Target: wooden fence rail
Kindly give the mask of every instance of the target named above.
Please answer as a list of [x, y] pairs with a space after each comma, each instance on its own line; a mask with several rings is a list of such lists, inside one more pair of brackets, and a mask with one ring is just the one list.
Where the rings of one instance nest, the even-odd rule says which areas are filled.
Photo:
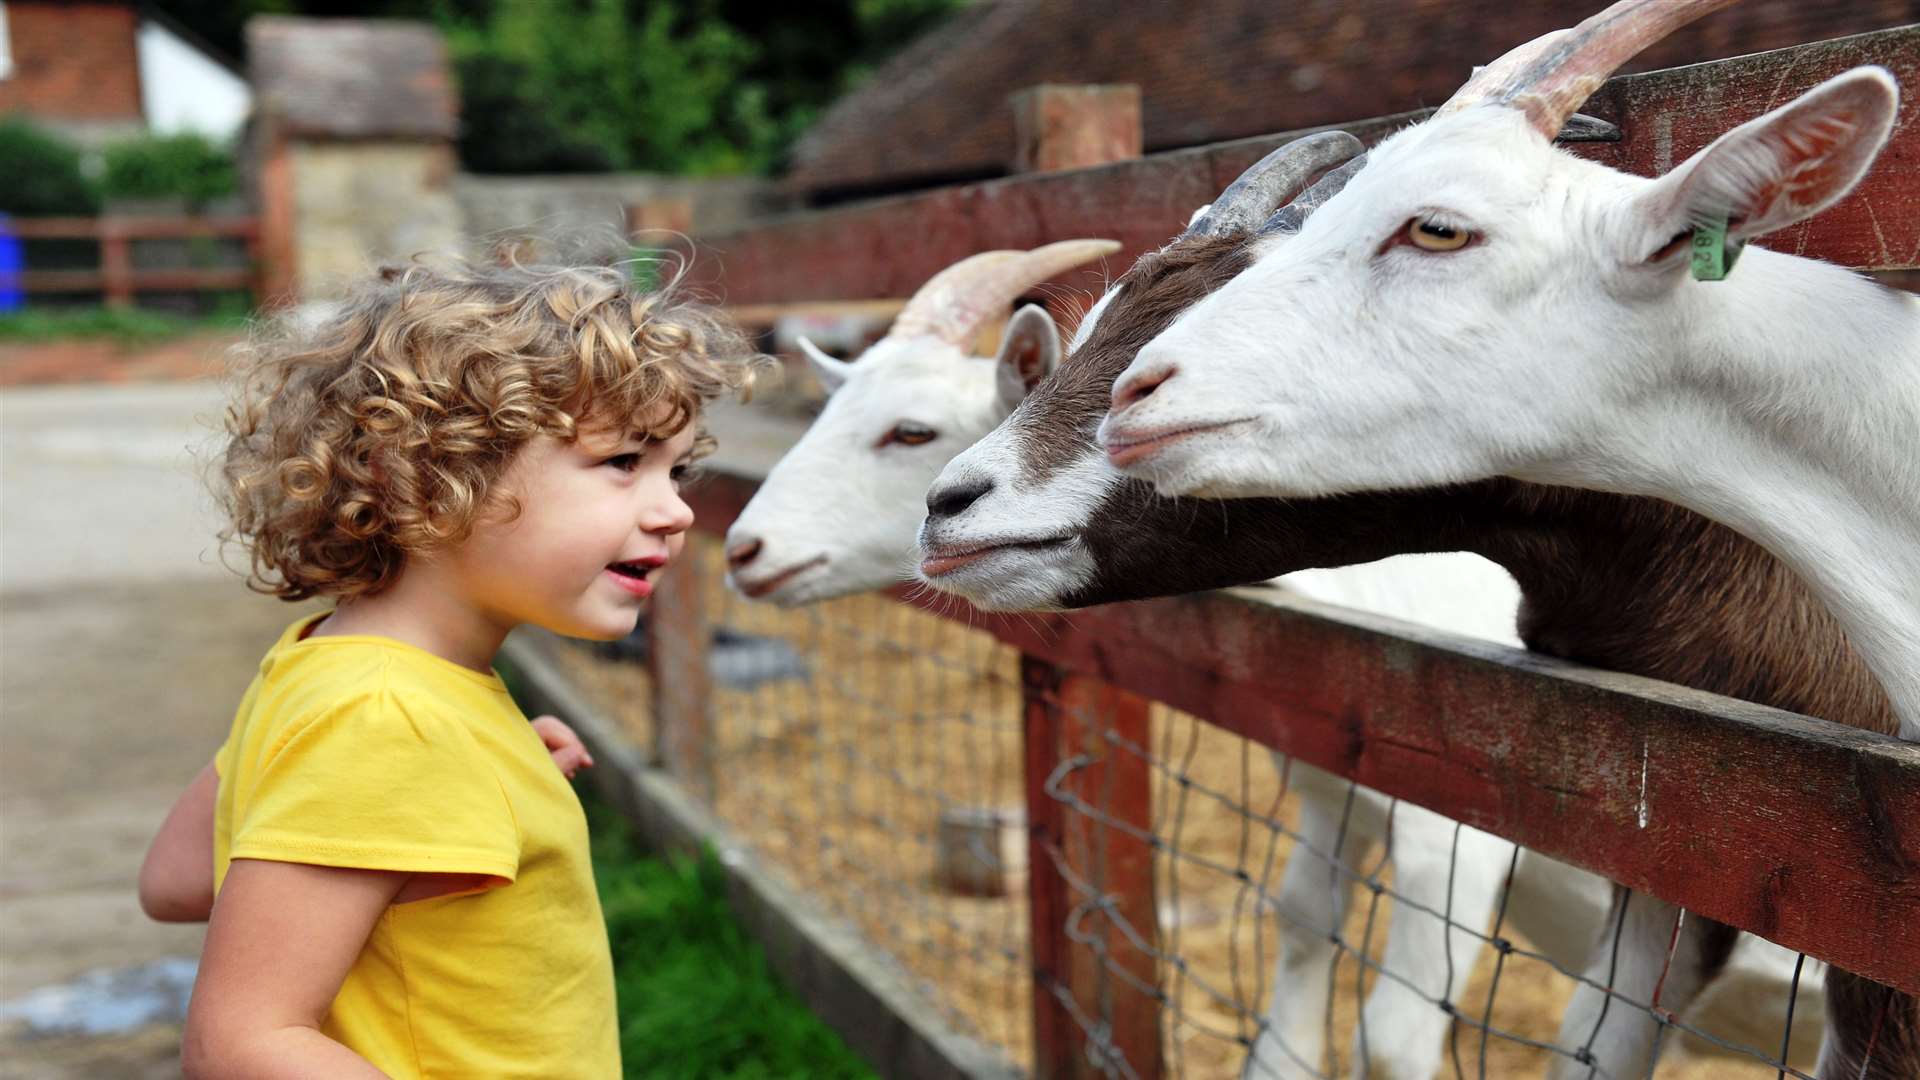
[[[140, 291], [248, 290], [256, 299], [260, 296], [258, 221], [252, 217], [207, 218], [197, 217], [106, 217], [15, 218], [5, 227], [19, 238], [34, 240], [95, 240], [101, 247], [101, 266], [92, 270], [27, 270], [20, 275], [21, 284], [28, 293], [102, 292], [109, 307], [129, 307]], [[131, 250], [135, 241], [201, 238], [238, 238], [246, 244], [247, 266], [230, 268], [135, 268]]]
[[[1102, 949], [1103, 927], [1084, 925], [1071, 941], [1063, 924], [1091, 885], [1131, 927], [1155, 927], [1152, 858], [1126, 832], [1149, 821], [1147, 762], [1109, 753], [1096, 788], [1139, 792], [1137, 805], [1105, 805], [1106, 836], [1090, 838], [1042, 785], [1093, 731], [1144, 725], [1145, 701], [1161, 701], [1283, 753], [1911, 993], [1920, 985], [1920, 746], [1648, 679], [1610, 673], [1303, 600], [1233, 591], [1018, 618], [979, 613], [945, 599], [922, 606], [989, 632], [1023, 653], [1037, 1077], [1086, 1076], [1085, 1016], [1110, 1017], [1110, 1046], [1140, 1076], [1159, 1075], [1160, 1031], [1144, 950]], [[696, 239], [694, 278], [744, 310], [905, 297], [937, 271], [975, 252], [1098, 235], [1123, 242], [1112, 268], [1162, 244], [1246, 166], [1301, 131], [1178, 151], [1100, 167], [953, 187], [837, 209], [796, 214]], [[1866, 270], [1912, 270], [1920, 259], [1920, 25], [1608, 82], [1584, 110], [1619, 125], [1622, 139], [1577, 151], [1630, 172], [1657, 175], [1735, 125], [1857, 64], [1884, 64], [1906, 88], [1892, 142], [1853, 197], [1809, 222], [1768, 238], [1767, 245]], [[758, 485], [753, 478], [720, 474], [690, 493], [700, 528], [722, 534]], [[1412, 113], [1340, 125], [1371, 143], [1424, 113]], [[670, 633], [705, 633], [677, 614]]]

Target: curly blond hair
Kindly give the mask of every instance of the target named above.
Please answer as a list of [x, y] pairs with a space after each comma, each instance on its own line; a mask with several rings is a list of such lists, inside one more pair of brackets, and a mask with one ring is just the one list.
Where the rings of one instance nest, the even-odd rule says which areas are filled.
[[[416, 261], [368, 280], [318, 322], [289, 317], [262, 326], [237, 356], [234, 393], [225, 418], [228, 439], [212, 485], [230, 520], [221, 540], [247, 549], [249, 587], [292, 601], [320, 595], [347, 599], [376, 594], [394, 582], [410, 556], [465, 540], [483, 513], [519, 510], [495, 485], [518, 450], [540, 434], [573, 441], [583, 426], [618, 425], [664, 439], [699, 421], [704, 404], [750, 382], [754, 361], [743, 337], [715, 311], [675, 297], [673, 287], [639, 289], [625, 268]], [[702, 431], [695, 446], [704, 453], [712, 442]]]

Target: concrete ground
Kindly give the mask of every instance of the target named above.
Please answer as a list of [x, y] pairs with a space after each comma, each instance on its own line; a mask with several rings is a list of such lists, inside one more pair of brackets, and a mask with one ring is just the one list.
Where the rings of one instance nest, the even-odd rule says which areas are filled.
[[[133, 885], [146, 844], [178, 792], [217, 748], [260, 654], [296, 612], [285, 604], [249, 593], [213, 556], [214, 513], [195, 476], [193, 449], [204, 441], [201, 418], [217, 415], [218, 392], [206, 382], [0, 390], [0, 1010], [92, 973], [137, 969], [164, 958], [197, 956], [202, 927], [152, 924], [139, 911]], [[0, 1077], [133, 1077], [177, 1075], [178, 1027], [165, 1021], [99, 1037], [32, 1035], [17, 1021], [0, 1026]]]

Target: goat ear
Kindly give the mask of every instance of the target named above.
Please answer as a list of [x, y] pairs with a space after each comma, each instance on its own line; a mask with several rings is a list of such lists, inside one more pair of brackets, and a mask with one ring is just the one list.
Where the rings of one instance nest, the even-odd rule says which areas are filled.
[[803, 335], [798, 337], [797, 341], [826, 393], [830, 395], [838, 390], [848, 377], [853, 365], [827, 354]]
[[1055, 323], [1043, 308], [1030, 304], [1022, 307], [1014, 314], [1003, 335], [996, 361], [997, 390], [1002, 403], [1011, 411], [1058, 363], [1062, 352]]
[[1898, 104], [1898, 85], [1884, 68], [1868, 66], [1848, 71], [1807, 92], [1795, 101], [1733, 129], [1633, 198], [1634, 216], [1645, 229], [1638, 258], [1662, 262], [1685, 253], [1687, 245], [1673, 243], [1696, 228], [1724, 220], [1729, 241], [1737, 242], [1769, 233], [1813, 216], [1844, 197], [1866, 172], [1889, 137]]

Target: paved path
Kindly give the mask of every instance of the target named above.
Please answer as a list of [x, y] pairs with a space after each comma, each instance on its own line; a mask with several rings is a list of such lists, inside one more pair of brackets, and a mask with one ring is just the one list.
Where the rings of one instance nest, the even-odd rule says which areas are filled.
[[[0, 1002], [97, 972], [198, 954], [201, 928], [152, 924], [139, 913], [133, 882], [148, 840], [173, 798], [216, 748], [259, 655], [293, 613], [287, 605], [249, 593], [214, 559], [212, 502], [201, 494], [189, 448], [203, 440], [197, 418], [217, 413], [218, 393], [206, 383], [0, 391]], [[176, 1076], [177, 1028], [159, 1023], [108, 1038], [23, 1038], [18, 1026], [0, 1032], [0, 1077]]]

